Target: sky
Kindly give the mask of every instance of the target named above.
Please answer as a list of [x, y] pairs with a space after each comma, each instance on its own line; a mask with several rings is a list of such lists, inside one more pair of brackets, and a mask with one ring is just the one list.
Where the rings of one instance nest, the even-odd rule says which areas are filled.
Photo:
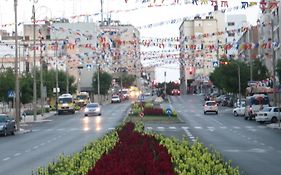
[[[179, 29], [180, 23], [171, 24], [164, 21], [186, 17], [191, 17], [213, 11], [213, 7], [210, 5], [198, 5], [198, 6], [190, 4], [184, 4], [185, 0], [180, 0], [178, 1], [184, 5], [168, 6], [175, 0], [165, 0], [164, 4], [168, 5], [164, 7], [159, 7], [147, 8], [147, 3], [142, 3], [143, 0], [128, 0], [127, 4], [124, 0], [103, 0], [104, 4], [104, 18], [111, 16], [112, 20], [119, 20], [123, 24], [131, 24], [137, 27], [155, 23], [164, 22], [164, 24], [157, 27], [153, 27], [144, 29], [140, 29], [141, 39], [146, 38], [157, 37], [161, 38], [174, 37], [179, 37]], [[18, 0], [18, 22], [25, 22], [30, 23], [32, 15], [32, 5], [35, 4], [36, 14], [36, 19], [42, 19], [47, 18], [76, 16], [82, 14], [94, 14], [100, 12], [100, 0]], [[179, 79], [179, 74], [178, 65], [165, 65], [161, 68], [156, 68], [156, 78], [158, 82], [162, 82], [166, 80], [167, 82], [177, 80]], [[14, 19], [14, 13], [13, 4], [14, 0], [0, 0], [0, 25], [13, 23]], [[259, 10], [257, 6], [256, 7], [252, 7], [245, 10], [235, 10], [231, 11], [231, 14], [247, 14], [248, 20], [253, 26], [256, 22]], [[96, 15], [91, 18], [84, 18], [86, 17], [77, 18], [73, 21], [79, 22], [78, 21], [82, 22], [91, 21], [95, 22], [101, 19], [100, 15]], [[241, 6], [241, 0], [228, 0], [229, 7], [237, 6]], [[162, 0], [156, 0], [156, 4], [163, 5]], [[2, 29], [13, 30], [13, 26], [4, 28]], [[125, 12], [116, 13], [119, 10], [128, 10]], [[164, 72], [166, 72], [166, 79], [164, 76]], [[107, 12], [112, 11], [110, 15]], [[254, 2], [258, 0], [250, 0]], [[133, 11], [129, 9], [137, 9]], [[21, 30], [18, 34], [22, 34]], [[142, 48], [146, 50], [150, 48]]]

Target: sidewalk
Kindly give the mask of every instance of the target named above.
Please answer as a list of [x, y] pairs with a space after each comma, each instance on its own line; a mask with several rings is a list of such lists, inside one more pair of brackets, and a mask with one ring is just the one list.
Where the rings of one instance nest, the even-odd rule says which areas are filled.
[[31, 128], [30, 124], [34, 123], [47, 121], [48, 118], [55, 115], [56, 113], [56, 111], [51, 111], [48, 113], [44, 113], [43, 117], [41, 114], [40, 114], [36, 116], [36, 120], [34, 120], [34, 116], [32, 115], [28, 115], [24, 116], [26, 117], [22, 116], [22, 120], [20, 122], [20, 126], [19, 131], [15, 132], [19, 134], [23, 134], [27, 133], [32, 132], [32, 128]]

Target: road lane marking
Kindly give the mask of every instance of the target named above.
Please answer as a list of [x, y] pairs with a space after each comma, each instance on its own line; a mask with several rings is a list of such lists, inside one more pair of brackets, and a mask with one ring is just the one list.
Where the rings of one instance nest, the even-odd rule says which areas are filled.
[[39, 148], [39, 146], [34, 146], [33, 149], [35, 149]]
[[176, 129], [176, 127], [172, 126], [168, 128], [174, 130]]
[[114, 130], [114, 128], [108, 128], [108, 130]]
[[10, 159], [10, 157], [7, 157], [2, 160], [5, 161], [6, 161]]
[[182, 129], [187, 130], [185, 129], [189, 129], [189, 127], [182, 127]]
[[150, 127], [146, 127], [147, 130], [152, 130], [154, 128]]
[[166, 129], [163, 127], [157, 127], [157, 129], [162, 130]]
[[196, 126], [193, 128], [198, 129], [202, 129], [202, 127], [200, 126]]
[[226, 129], [228, 127], [224, 126], [220, 126], [221, 129]]
[[20, 154], [22, 153], [17, 153], [13, 155], [16, 157], [22, 155]]
[[44, 146], [45, 144], [46, 143], [41, 143], [40, 146]]
[[241, 127], [237, 126], [233, 126], [234, 129], [241, 129]]
[[32, 149], [28, 149], [24, 151], [27, 153], [31, 151], [31, 150]]

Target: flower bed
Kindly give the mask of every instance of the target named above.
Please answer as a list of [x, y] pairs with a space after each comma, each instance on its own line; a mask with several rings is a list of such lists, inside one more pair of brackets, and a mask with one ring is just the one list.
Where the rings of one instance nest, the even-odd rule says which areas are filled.
[[125, 175], [123, 174], [135, 175], [152, 174], [150, 175], [161, 174], [167, 174], [171, 175], [175, 174], [170, 160], [170, 156], [168, 153], [166, 148], [158, 143], [158, 141], [153, 137], [149, 135], [143, 135], [137, 132], [133, 132], [134, 127], [134, 123], [129, 123], [124, 126], [124, 128], [118, 132], [119, 137], [119, 141], [113, 150], [99, 160], [94, 167], [87, 175], [112, 175], [110, 174], [118, 175]]
[[162, 108], [144, 108], [143, 112], [145, 116], [146, 115], [164, 115], [163, 110]]
[[77, 153], [72, 156], [61, 156], [56, 163], [51, 163], [45, 168], [40, 168], [33, 174], [44, 175], [61, 175], [86, 174], [90, 175], [111, 174], [117, 175], [122, 174], [138, 175], [149, 174], [183, 174], [196, 175], [200, 174], [209, 175], [219, 174], [224, 175], [239, 175], [239, 171], [238, 168], [232, 168], [230, 162], [225, 162], [219, 153], [214, 151], [210, 151], [200, 143], [197, 141], [191, 145], [186, 139], [181, 141], [151, 132], [145, 132], [143, 123], [126, 123], [122, 128], [107, 134], [102, 138], [85, 147], [80, 153]]

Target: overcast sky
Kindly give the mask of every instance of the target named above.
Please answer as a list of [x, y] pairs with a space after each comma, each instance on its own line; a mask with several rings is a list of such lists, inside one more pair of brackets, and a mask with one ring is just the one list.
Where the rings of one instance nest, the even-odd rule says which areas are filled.
[[[119, 13], [112, 13], [110, 17], [114, 20], [119, 20], [124, 24], [131, 24], [135, 26], [143, 26], [149, 24], [157, 23], [173, 19], [193, 16], [197, 14], [203, 14], [207, 12], [211, 12], [213, 9], [209, 1], [209, 5], [198, 5], [198, 6], [190, 4], [188, 5], [146, 8], [147, 4], [142, 4], [140, 0], [128, 0], [128, 3], [125, 3], [125, 0], [104, 0], [104, 18], [109, 15], [105, 13], [109, 11], [125, 10], [138, 8], [138, 10], [130, 11]], [[36, 19], [43, 19], [47, 16], [48, 18], [53, 17], [66, 17], [84, 14], [94, 14], [100, 12], [100, 0], [35, 0], [38, 1], [35, 5], [36, 11]], [[141, 36], [142, 38], [157, 37], [175, 37], [179, 36], [179, 27], [180, 23], [170, 24], [166, 23], [158, 27], [154, 27], [140, 30]], [[0, 0], [0, 25], [13, 23], [14, 19], [13, 0]], [[18, 22], [31, 22], [33, 0], [18, 0]], [[179, 79], [179, 74], [174, 65], [171, 69], [157, 69], [157, 77], [158, 81], [164, 81], [164, 71], [168, 72], [167, 73], [166, 81], [177, 80]], [[254, 7], [246, 10], [234, 10], [230, 13], [239, 13], [246, 14], [249, 21], [254, 24], [257, 19], [258, 7]], [[241, 0], [228, 0], [230, 7], [241, 5]], [[89, 20], [94, 22], [100, 20], [100, 16], [98, 14]], [[77, 19], [82, 22], [88, 20], [84, 17]], [[169, 4], [175, 0], [165, 0], [165, 4]], [[13, 30], [13, 25], [12, 27], [3, 29]], [[184, 0], [179, 0], [179, 2], [184, 2]], [[162, 0], [156, 0], [162, 3]]]

